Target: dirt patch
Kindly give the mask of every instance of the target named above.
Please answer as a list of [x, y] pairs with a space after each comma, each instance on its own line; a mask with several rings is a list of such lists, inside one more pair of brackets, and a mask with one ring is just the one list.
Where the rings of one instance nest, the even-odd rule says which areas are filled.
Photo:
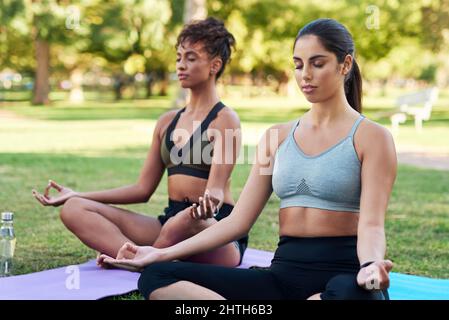
[[449, 170], [449, 154], [426, 153], [416, 152], [400, 152], [397, 154], [398, 158], [398, 162], [419, 167], [440, 170]]

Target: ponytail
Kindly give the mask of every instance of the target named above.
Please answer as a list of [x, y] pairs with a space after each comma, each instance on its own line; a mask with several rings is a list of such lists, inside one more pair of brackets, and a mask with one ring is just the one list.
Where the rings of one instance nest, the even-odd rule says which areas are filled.
[[349, 78], [346, 79], [345, 84], [345, 95], [348, 102], [354, 110], [360, 113], [362, 112], [362, 79], [360, 69], [354, 57], [353, 64], [351, 72], [349, 74]]

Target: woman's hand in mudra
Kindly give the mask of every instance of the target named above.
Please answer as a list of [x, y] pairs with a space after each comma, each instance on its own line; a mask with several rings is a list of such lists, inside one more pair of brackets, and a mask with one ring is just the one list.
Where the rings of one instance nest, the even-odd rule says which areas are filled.
[[389, 273], [393, 267], [393, 263], [389, 260], [380, 260], [373, 263], [365, 267], [360, 270], [357, 276], [357, 284], [367, 290], [383, 290], [388, 288], [390, 283]]
[[116, 258], [113, 258], [104, 254], [100, 255], [97, 260], [97, 264], [104, 267], [106, 265], [135, 272], [140, 272], [148, 265], [155, 262], [160, 261], [161, 257], [160, 249], [149, 246], [137, 246], [131, 243], [125, 243], [120, 249], [118, 253]]
[[218, 212], [220, 204], [220, 200], [214, 197], [206, 190], [204, 197], [199, 197], [199, 204], [194, 203], [190, 208], [190, 214], [193, 219], [202, 219], [207, 220], [205, 219], [213, 218]]
[[[71, 189], [58, 184], [50, 179], [49, 182], [45, 189], [44, 194], [41, 194], [33, 188], [32, 192], [33, 196], [44, 206], [53, 206], [57, 207], [65, 203], [68, 199], [77, 195], [77, 193]], [[53, 196], [50, 193], [51, 189], [55, 189], [57, 192], [57, 194]]]

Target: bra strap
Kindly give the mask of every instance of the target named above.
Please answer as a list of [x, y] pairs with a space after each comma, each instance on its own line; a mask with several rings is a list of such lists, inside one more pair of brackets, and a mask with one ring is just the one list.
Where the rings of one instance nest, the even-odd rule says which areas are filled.
[[210, 123], [214, 120], [221, 109], [222, 109], [226, 106], [221, 102], [218, 102], [211, 110], [204, 121], [202, 122], [201, 126], [202, 128], [201, 133], [209, 127]]
[[192, 147], [196, 140], [197, 140], [203, 136], [203, 134], [209, 126], [211, 122], [215, 119], [219, 111], [225, 107], [225, 106], [222, 102], [218, 102], [211, 110], [204, 120], [200, 125], [200, 134], [194, 135], [192, 135], [192, 139], [190, 142]]
[[290, 135], [292, 135], [294, 134], [294, 132], [298, 126], [300, 121], [300, 119], [298, 119], [298, 121], [297, 119], [291, 128], [290, 133]]
[[166, 131], [165, 142], [166, 145], [168, 149], [170, 151], [174, 144], [171, 138], [172, 138], [172, 133], [180, 117], [181, 113], [185, 111], [186, 107], [185, 107], [178, 111], [176, 115], [171, 122]]
[[352, 137], [354, 136], [355, 132], [357, 129], [362, 120], [366, 117], [362, 115], [359, 115], [361, 116], [357, 119], [352, 127], [351, 132], [350, 130], [349, 136]]

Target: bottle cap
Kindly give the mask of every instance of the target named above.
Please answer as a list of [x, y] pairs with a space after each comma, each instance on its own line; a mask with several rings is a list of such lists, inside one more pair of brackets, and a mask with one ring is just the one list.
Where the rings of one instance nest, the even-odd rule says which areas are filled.
[[2, 220], [5, 221], [11, 221], [13, 220], [13, 216], [14, 216], [13, 212], [2, 212], [1, 217]]

